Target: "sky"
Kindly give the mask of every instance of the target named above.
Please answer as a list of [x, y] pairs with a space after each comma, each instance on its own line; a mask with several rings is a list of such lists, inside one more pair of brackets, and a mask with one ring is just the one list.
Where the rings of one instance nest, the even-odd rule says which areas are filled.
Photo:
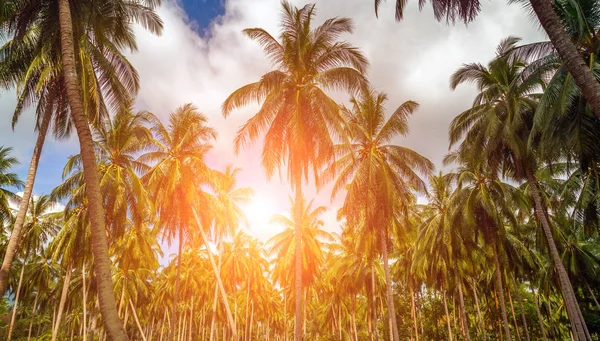
[[[220, 133], [207, 159], [208, 166], [223, 170], [229, 163], [241, 168], [238, 187], [252, 187], [256, 193], [252, 201], [243, 207], [251, 225], [245, 228], [248, 233], [264, 241], [283, 229], [268, 222], [272, 214], [286, 212], [290, 209], [289, 196], [292, 192], [285, 178], [266, 179], [260, 164], [261, 141], [238, 155], [233, 154], [232, 143], [236, 130], [257, 111], [258, 106], [254, 105], [235, 111], [226, 120], [221, 116], [220, 106], [230, 93], [243, 85], [257, 80], [272, 68], [259, 45], [242, 35], [243, 28], [262, 27], [274, 35], [278, 34], [280, 3], [275, 0], [165, 0], [158, 12], [165, 24], [162, 36], [154, 36], [140, 28], [136, 30], [139, 51], [127, 54], [141, 78], [141, 88], [136, 101], [136, 110], [149, 110], [165, 121], [173, 110], [186, 103], [192, 103], [208, 117], [210, 124]], [[519, 5], [508, 5], [502, 0], [483, 0], [481, 13], [474, 23], [449, 25], [435, 21], [429, 4], [419, 13], [416, 0], [410, 0], [405, 19], [401, 22], [394, 22], [393, 0], [382, 3], [379, 18], [374, 15], [372, 0], [316, 0], [316, 25], [333, 16], [347, 17], [353, 20], [355, 31], [341, 38], [360, 48], [371, 62], [368, 77], [375, 88], [388, 94], [387, 112], [391, 113], [406, 100], [415, 100], [421, 105], [410, 119], [410, 134], [394, 142], [415, 150], [427, 157], [440, 169], [443, 156], [448, 152], [447, 126], [455, 115], [469, 108], [476, 93], [474, 86], [465, 85], [452, 92], [449, 87], [449, 76], [464, 63], [476, 62], [487, 63], [494, 55], [496, 46], [500, 40], [510, 35], [521, 37], [524, 43], [545, 40], [537, 25]], [[14, 91], [0, 92], [0, 146], [13, 147], [13, 153], [22, 163], [15, 171], [25, 178], [35, 139], [32, 113], [24, 114], [14, 132], [9, 125], [16, 100]], [[47, 140], [40, 163], [33, 194], [49, 193], [61, 180], [61, 173], [67, 157], [78, 152], [76, 140], [72, 138], [66, 141]], [[307, 184], [305, 197], [329, 208], [324, 217], [325, 229], [331, 232], [339, 232], [339, 226], [335, 219], [336, 211], [344, 200], [341, 196], [331, 201], [329, 188], [325, 188], [317, 193], [313, 185]], [[335, 99], [346, 102], [347, 96], [335, 94]], [[302, 6], [308, 2], [293, 0], [294, 5]]]

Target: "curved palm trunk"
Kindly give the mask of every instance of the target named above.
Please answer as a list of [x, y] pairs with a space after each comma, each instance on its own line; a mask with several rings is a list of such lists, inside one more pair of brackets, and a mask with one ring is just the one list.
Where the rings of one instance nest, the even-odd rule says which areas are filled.
[[497, 245], [495, 238], [494, 238], [492, 247], [493, 251], [493, 256], [495, 268], [495, 277], [499, 303], [500, 307], [504, 330], [505, 337], [507, 341], [511, 341], [512, 340], [507, 314], [505, 303], [504, 292], [501, 273], [499, 260], [498, 256]]
[[387, 235], [384, 233], [382, 233], [381, 238], [381, 244], [383, 260], [384, 264], [384, 268], [386, 283], [386, 289], [388, 309], [388, 313], [393, 335], [392, 341], [400, 341], [398, 330], [393, 297], [391, 282], [391, 278], [389, 268], [388, 258], [387, 243]]
[[302, 180], [300, 172], [298, 171], [298, 167], [296, 167], [296, 176], [294, 180], [295, 194], [294, 222], [295, 232], [295, 330], [294, 341], [303, 341], [303, 332], [302, 323], [303, 319], [302, 302], [302, 240], [301, 242], [302, 234], [302, 200], [303, 200], [301, 187], [302, 185]]
[[81, 274], [82, 276], [82, 288], [83, 314], [82, 321], [83, 319], [82, 326], [82, 337], [83, 341], [87, 341], [87, 294], [85, 276], [85, 261], [82, 266]]
[[24, 260], [22, 265], [20, 274], [14, 303], [13, 302], [13, 307], [11, 319], [8, 332], [7, 341], [10, 341], [14, 327], [16, 316], [17, 309], [19, 301], [21, 288], [24, 275], [25, 268], [27, 257], [27, 255]]
[[197, 224], [197, 226], [207, 250], [208, 257], [216, 277], [217, 284], [219, 289], [226, 312], [227, 317], [230, 327], [232, 334], [232, 340], [237, 340], [237, 333], [236, 328], [228, 301], [226, 293], [221, 279], [220, 272], [215, 261], [209, 246], [207, 237], [202, 227], [200, 220], [194, 207], [192, 207], [192, 212], [195, 220]]
[[59, 0], [58, 5], [62, 62], [66, 91], [73, 120], [76, 128], [80, 146], [80, 152], [83, 165], [83, 171], [89, 210], [94, 270], [96, 277], [96, 286], [103, 323], [109, 340], [114, 341], [123, 341], [128, 340], [116, 310], [116, 303], [111, 276], [111, 263], [108, 255], [107, 234], [105, 227], [102, 199], [96, 165], [92, 136], [83, 105], [78, 77], [76, 70], [71, 12], [69, 0]]
[[56, 341], [57, 336], [61, 321], [63, 312], [67, 297], [67, 295], [70, 284], [72, 272], [72, 262], [70, 261], [69, 265], [66, 272], [64, 281], [57, 313], [56, 314], [56, 320], [52, 330], [52, 336], [51, 341]]
[[182, 254], [184, 239], [183, 233], [183, 229], [181, 226], [179, 229], [179, 241], [178, 250], [177, 269], [175, 287], [174, 297], [172, 311], [171, 329], [170, 332], [169, 340], [173, 341], [176, 334], [178, 317], [177, 306], [179, 298], [180, 281], [181, 273], [181, 262]]
[[448, 334], [449, 340], [452, 341], [453, 339], [453, 334], [451, 326], [450, 317], [448, 309], [447, 300], [446, 291], [443, 287], [442, 289], [443, 297], [444, 309], [446, 317], [446, 321]]
[[143, 341], [147, 341], [146, 337], [144, 333], [140, 323], [136, 312], [135, 307], [133, 303], [129, 297], [129, 302], [135, 322], [140, 334]]
[[411, 316], [413, 320], [413, 324], [415, 335], [415, 341], [419, 341], [419, 336], [416, 310], [415, 303], [415, 296], [413, 288], [412, 280], [409, 280], [409, 287], [411, 298]]
[[459, 282], [458, 285], [459, 297], [459, 301], [461, 313], [462, 326], [463, 332], [463, 337], [464, 335], [466, 341], [470, 341], [470, 334], [468, 324], [467, 316], [465, 308], [464, 299], [462, 288], [462, 283]]
[[372, 261], [371, 266], [371, 296], [372, 304], [371, 302], [372, 308], [371, 306], [372, 322], [372, 326], [374, 339], [375, 341], [379, 341], [379, 338], [377, 322], [377, 306], [375, 290], [376, 286], [375, 277], [375, 273], [374, 261]]
[[[600, 84], [596, 79], [593, 72], [588, 66], [562, 25], [560, 20], [554, 10], [550, 0], [530, 0], [531, 5], [541, 24], [551, 41], [561, 59], [565, 64], [569, 72], [592, 108], [597, 118], [600, 119]], [[582, 327], [577, 333], [583, 332]]]
[[29, 327], [27, 341], [30, 341], [32, 332], [34, 319], [38, 301], [39, 297], [39, 288], [36, 293], [35, 297], [31, 314], [31, 319]]
[[532, 293], [537, 315], [540, 329], [542, 333], [543, 339], [546, 341], [547, 339], [547, 334], [545, 329], [543, 320], [539, 306], [538, 300], [533, 285], [532, 281], [530, 281], [530, 289]]
[[[529, 186], [534, 202], [536, 215], [542, 226], [543, 231], [546, 238], [550, 253], [558, 274], [560, 285], [568, 315], [571, 322], [571, 327], [575, 340], [589, 340], [586, 334], [587, 327], [584, 321], [580, 318], [581, 312], [577, 301], [567, 272], [563, 264], [555, 242], [552, 233], [546, 210], [544, 208], [538, 186], [531, 169], [527, 167], [526, 173]], [[541, 0], [532, 0], [536, 2]], [[597, 95], [600, 96], [600, 91]]]
[[483, 321], [478, 298], [476, 286], [474, 282], [471, 284], [473, 292], [477, 311], [479, 324], [480, 325], [481, 333], [483, 341], [486, 341], [486, 329], [484, 324]]
[[22, 233], [21, 232], [30, 202], [34, 183], [40, 158], [51, 117], [52, 111], [52, 103], [55, 101], [53, 92], [49, 94], [44, 111], [41, 125], [39, 129], [28, 172], [23, 194], [15, 220], [0, 271], [0, 297], [3, 297], [8, 286], [8, 274], [18, 247]]
[[519, 291], [519, 287], [517, 281], [516, 281], [514, 273], [512, 273], [512, 278], [515, 289], [515, 292], [521, 313], [521, 317], [524, 328], [526, 340], [530, 341], [530, 337], [529, 333], [528, 326], [524, 310], [522, 299]]
[[517, 339], [517, 341], [521, 341], [521, 339], [517, 321], [516, 316], [514, 309], [513, 299], [510, 290], [510, 286], [507, 288], [508, 298], [510, 305], [513, 321], [514, 329], [515, 327], [515, 332]]

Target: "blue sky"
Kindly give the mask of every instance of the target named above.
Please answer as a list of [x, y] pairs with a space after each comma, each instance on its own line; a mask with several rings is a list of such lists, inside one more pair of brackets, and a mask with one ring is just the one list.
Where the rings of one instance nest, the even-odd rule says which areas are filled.
[[187, 14], [190, 20], [198, 25], [197, 28], [200, 34], [203, 34], [209, 26], [213, 19], [220, 15], [224, 14], [224, 0], [181, 0], [181, 5]]

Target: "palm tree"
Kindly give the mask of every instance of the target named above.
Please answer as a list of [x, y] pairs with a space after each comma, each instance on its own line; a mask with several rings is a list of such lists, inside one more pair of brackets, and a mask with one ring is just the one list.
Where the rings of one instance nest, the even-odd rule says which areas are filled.
[[51, 201], [49, 195], [43, 195], [36, 199], [32, 198], [32, 202], [29, 206], [29, 214], [25, 222], [20, 251], [22, 255], [23, 259], [19, 281], [15, 295], [11, 320], [8, 332], [7, 340], [11, 339], [12, 333], [14, 326], [19, 299], [21, 292], [21, 287], [27, 262], [30, 261], [29, 257], [32, 251], [35, 254], [43, 254], [44, 250], [44, 246], [59, 229], [58, 224], [60, 213], [48, 212], [53, 208], [54, 202]]
[[361, 52], [347, 43], [337, 41], [340, 34], [352, 32], [352, 21], [346, 18], [334, 18], [326, 20], [322, 25], [313, 29], [311, 25], [315, 14], [315, 5], [307, 5], [300, 9], [293, 7], [290, 3], [283, 1], [282, 29], [279, 41], [263, 29], [255, 28], [243, 30], [247, 36], [259, 42], [277, 69], [263, 75], [260, 81], [243, 86], [231, 94], [222, 105], [223, 116], [227, 117], [234, 109], [246, 105], [252, 101], [262, 102], [261, 109], [239, 130], [234, 142], [236, 152], [264, 135], [262, 164], [268, 178], [286, 164], [288, 178], [295, 193], [295, 204], [294, 217], [296, 234], [295, 279], [296, 300], [295, 305], [295, 340], [302, 340], [302, 308], [301, 293], [302, 289], [301, 222], [302, 180], [308, 178], [310, 168], [317, 177], [316, 170], [333, 157], [333, 139], [341, 133], [342, 118], [337, 104], [322, 89], [336, 89], [356, 92], [365, 81], [362, 75], [368, 64]]
[[380, 244], [380, 250], [383, 257], [387, 291], [387, 300], [394, 341], [399, 340], [388, 260], [388, 246], [391, 226], [397, 218], [403, 202], [410, 202], [411, 190], [425, 192], [425, 184], [417, 173], [430, 174], [434, 167], [430, 161], [411, 149], [393, 144], [393, 139], [408, 134], [408, 116], [416, 110], [418, 104], [411, 101], [405, 102], [396, 109], [386, 122], [384, 104], [388, 96], [373, 89], [365, 89], [358, 98], [351, 98], [352, 109], [345, 109], [344, 113], [348, 128], [349, 143], [336, 146], [337, 160], [325, 169], [323, 180], [331, 179], [338, 173], [332, 192], [332, 199], [343, 189], [348, 188], [342, 209], [343, 213], [349, 224], [362, 226], [363, 230], [362, 234], [373, 234]]
[[532, 127], [533, 115], [537, 105], [538, 91], [543, 82], [539, 74], [528, 77], [521, 75], [526, 65], [519, 57], [508, 55], [520, 39], [509, 36], [498, 45], [496, 58], [490, 62], [487, 68], [479, 64], [466, 64], [451, 76], [451, 87], [456, 88], [460, 83], [475, 82], [480, 92], [475, 99], [473, 107], [459, 114], [452, 122], [450, 128], [450, 142], [451, 146], [461, 140], [460, 149], [461, 153], [470, 155], [478, 162], [490, 164], [492, 174], [502, 168], [503, 172], [518, 180], [526, 179], [535, 205], [536, 216], [542, 226], [551, 255], [556, 267], [567, 309], [572, 322], [574, 336], [585, 338], [585, 322], [580, 318], [579, 308], [568, 275], [561, 260], [551, 229], [546, 206], [540, 195], [540, 188], [534, 174], [538, 161], [527, 143]]
[[0, 226], [3, 226], [4, 224], [9, 222], [12, 216], [9, 205], [10, 201], [14, 202], [18, 200], [18, 196], [12, 190], [21, 188], [23, 185], [22, 181], [18, 178], [17, 174], [10, 172], [12, 168], [19, 164], [18, 160], [10, 155], [13, 149], [0, 146]]
[[[149, 193], [156, 205], [158, 220], [155, 226], [162, 231], [164, 238], [171, 240], [178, 235], [178, 259], [177, 273], [171, 318], [171, 334], [175, 331], [177, 324], [176, 308], [178, 304], [181, 266], [181, 258], [186, 236], [196, 232], [200, 233], [207, 244], [204, 228], [209, 228], [212, 217], [207, 214], [202, 222], [198, 219], [196, 207], [205, 209], [212, 201], [200, 186], [209, 184], [214, 173], [205, 165], [204, 157], [211, 148], [210, 141], [216, 138], [216, 132], [213, 128], [206, 125], [207, 118], [189, 103], [175, 110], [170, 116], [168, 129], [157, 119], [153, 120], [151, 129], [154, 135], [154, 139], [148, 151], [139, 158], [139, 162], [153, 164], [152, 168], [142, 177], [147, 186]], [[222, 287], [221, 290], [224, 305], [228, 307], [226, 296]], [[219, 272], [215, 264], [213, 268], [218, 282], [220, 282]], [[197, 231], [188, 229], [196, 224]], [[235, 325], [231, 326], [235, 335]], [[212, 255], [209, 251], [209, 257], [212, 261]]]
[[[554, 48], [584, 96], [589, 103], [596, 117], [600, 119], [600, 83], [593, 70], [597, 67], [588, 59], [589, 65], [580, 53], [580, 49], [568, 34], [554, 8], [561, 7], [551, 0], [529, 0], [532, 9], [550, 39]], [[435, 18], [439, 21], [445, 18], [449, 22], [454, 22], [457, 18], [467, 23], [475, 19], [480, 9], [480, 0], [459, 0], [455, 1], [437, 0], [431, 0]], [[395, 13], [396, 20], [402, 20], [404, 12], [407, 0], [396, 0]], [[374, 0], [376, 16], [382, 0]], [[424, 7], [425, 1], [419, 0], [419, 8]], [[520, 2], [523, 0], [511, 0], [508, 2]]]
[[[160, 32], [162, 24], [152, 9], [158, 1], [150, 1], [146, 7], [140, 1], [102, 3], [84, 2], [77, 7], [75, 37], [71, 26], [69, 43], [77, 42], [71, 49], [77, 49], [78, 54], [87, 57], [77, 60], [85, 91], [81, 91], [84, 101], [79, 100], [80, 110], [70, 110], [66, 82], [62, 73], [63, 69], [71, 68], [68, 74], [75, 78], [74, 58], [62, 64], [60, 47], [62, 41], [57, 24], [59, 13], [56, 1], [9, 1], [0, 20], [0, 29], [14, 38], [3, 47], [1, 85], [6, 88], [18, 85], [18, 103], [13, 116], [13, 128], [24, 109], [31, 103], [37, 103], [38, 136], [30, 165], [23, 197], [0, 273], [0, 292], [5, 293], [7, 276], [18, 245], [22, 227], [31, 195], [40, 156], [53, 111], [57, 114], [54, 125], [56, 136], [67, 137], [72, 129], [71, 116], [77, 114], [83, 117], [84, 111], [89, 114], [91, 123], [97, 123], [108, 114], [105, 100], [114, 108], [127, 101], [138, 89], [138, 75], [120, 51], [123, 47], [135, 50], [135, 41], [130, 29], [133, 20], [137, 20], [156, 33]], [[98, 251], [98, 266], [107, 273], [97, 279], [104, 282], [102, 308], [104, 314], [109, 314], [105, 302], [110, 303], [108, 261], [101, 262], [99, 256], [103, 249]], [[106, 322], [112, 326], [117, 326], [114, 319], [106, 318]], [[99, 247], [103, 239], [93, 239]], [[89, 30], [98, 32], [92, 36], [87, 34]], [[69, 1], [59, 2], [65, 8]], [[76, 95], [71, 85], [71, 95]]]
[[[322, 229], [324, 222], [320, 217], [326, 212], [326, 207], [322, 206], [313, 208], [314, 200], [307, 202], [303, 198], [300, 204], [301, 210], [301, 224], [302, 232], [300, 235], [303, 240], [301, 244], [302, 268], [300, 275], [302, 279], [302, 289], [300, 299], [306, 294], [308, 288], [313, 284], [319, 271], [319, 269], [324, 260], [324, 252], [323, 254], [324, 243], [332, 241], [332, 236]], [[298, 244], [295, 239], [298, 235], [295, 230], [295, 222], [289, 218], [280, 214], [275, 214], [271, 220], [272, 222], [286, 227], [284, 231], [272, 237], [268, 242], [270, 249], [270, 254], [275, 256], [276, 262], [273, 269], [274, 273], [286, 274], [285, 278], [279, 278], [280, 283], [296, 282], [298, 273], [290, 270], [295, 266], [296, 248]], [[301, 326], [301, 332], [303, 335], [307, 332], [302, 326], [304, 325], [307, 317], [305, 315], [303, 321], [296, 320], [296, 324]], [[296, 208], [299, 205], [290, 198], [292, 208]], [[305, 309], [308, 302], [304, 302]], [[293, 293], [298, 295], [297, 291]]]

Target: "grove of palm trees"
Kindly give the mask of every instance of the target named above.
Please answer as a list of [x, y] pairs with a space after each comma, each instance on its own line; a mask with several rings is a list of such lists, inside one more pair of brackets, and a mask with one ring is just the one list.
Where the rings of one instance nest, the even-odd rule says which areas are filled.
[[[365, 51], [349, 39], [363, 28], [346, 16], [318, 17], [316, 11], [327, 3], [273, 2], [279, 13], [277, 31], [249, 26], [235, 36], [260, 48], [271, 69], [249, 82], [233, 78], [217, 112], [205, 112], [200, 102], [181, 103], [165, 112], [150, 111], [138, 97], [144, 81], [132, 61], [140, 40], [170, 32], [168, 22], [161, 19], [160, 8], [178, 1], [141, 0], [0, 0], [0, 96], [17, 96], [10, 112], [2, 111], [3, 122], [14, 130], [27, 121], [33, 122], [35, 141], [31, 151], [17, 143], [0, 145], [0, 294], [0, 338], [10, 340], [71, 341], [250, 341], [507, 340], [600, 340], [600, 0], [513, 0], [549, 38], [529, 43], [507, 32], [486, 64], [465, 58], [445, 81], [454, 94], [469, 86], [476, 91], [470, 105], [454, 112], [444, 131], [443, 163], [436, 163], [404, 142], [411, 133], [411, 121], [425, 104], [372, 82], [370, 58], [387, 51]], [[418, 20], [439, 20], [448, 28], [477, 22], [482, 5], [478, 0], [431, 0], [433, 19], [423, 12]], [[262, 171], [251, 176], [282, 183], [278, 190], [288, 198], [285, 212], [275, 212], [246, 183], [244, 155], [250, 155]], [[369, 14], [374, 26], [383, 15], [395, 15], [399, 31], [407, 15], [407, 1], [396, 0], [388, 14], [381, 0], [366, 0], [374, 11]], [[264, 239], [253, 233], [250, 206], [270, 213], [268, 227], [278, 230]], [[59, 143], [77, 145], [77, 152], [64, 159], [40, 160]], [[62, 170], [60, 180], [46, 194], [39, 191], [49, 164]], [[214, 121], [223, 120], [237, 132], [224, 143]], [[225, 163], [213, 154], [224, 145], [240, 158]], [[242, 126], [232, 124], [245, 112]], [[419, 10], [430, 4], [419, 0]]]

